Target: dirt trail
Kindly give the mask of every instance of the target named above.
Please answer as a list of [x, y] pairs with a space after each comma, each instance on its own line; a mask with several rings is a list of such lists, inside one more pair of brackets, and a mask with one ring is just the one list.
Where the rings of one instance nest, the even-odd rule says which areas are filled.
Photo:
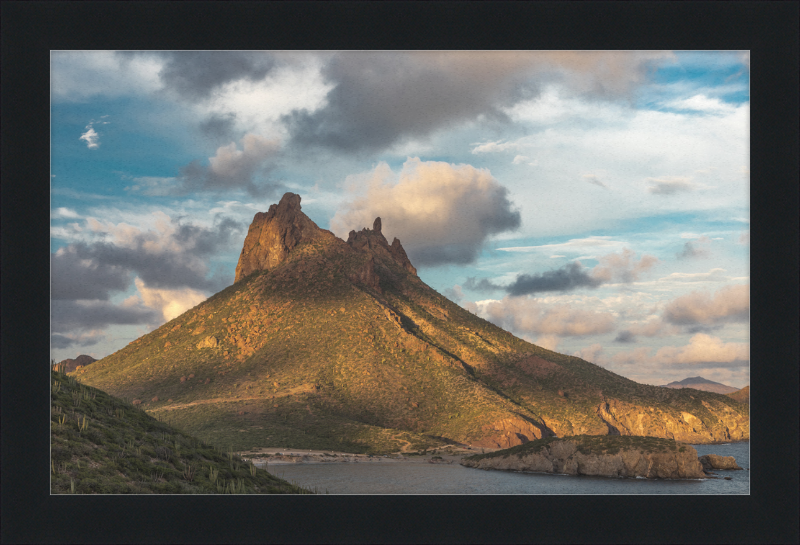
[[212, 404], [228, 402], [233, 402], [257, 400], [268, 402], [272, 400], [274, 395], [275, 400], [292, 395], [309, 392], [313, 389], [313, 385], [309, 384], [303, 384], [284, 391], [263, 395], [244, 397], [237, 397], [233, 398], [229, 397], [220, 397], [200, 400], [187, 403], [174, 403], [151, 408], [150, 410], [167, 410], [165, 411], [180, 409], [203, 404]]
[[402, 433], [397, 433], [392, 436], [391, 437], [392, 440], [400, 441], [406, 443], [405, 445], [401, 447], [400, 451], [397, 452], [401, 453], [410, 452], [411, 450], [411, 445], [412, 445], [410, 441], [404, 439], [400, 439], [399, 436]]

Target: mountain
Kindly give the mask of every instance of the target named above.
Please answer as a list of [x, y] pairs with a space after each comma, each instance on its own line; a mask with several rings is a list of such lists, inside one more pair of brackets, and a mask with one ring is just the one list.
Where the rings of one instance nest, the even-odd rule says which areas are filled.
[[104, 392], [87, 386], [60, 372], [53, 372], [51, 394], [51, 493], [108, 494], [135, 494], [282, 493], [313, 493], [245, 463], [241, 458], [189, 435], [131, 405]]
[[382, 233], [380, 217], [370, 228], [350, 232], [347, 242], [316, 226], [301, 210], [299, 195], [288, 193], [265, 213], [257, 213], [244, 241], [234, 284], [117, 352], [87, 367], [81, 381], [137, 403], [151, 414], [166, 417], [197, 437], [240, 450], [268, 446], [329, 449], [375, 453], [417, 449], [457, 443], [488, 447], [509, 447], [542, 437], [587, 434], [651, 435], [698, 443], [746, 439], [750, 436], [747, 408], [727, 396], [693, 390], [677, 390], [639, 384], [580, 359], [553, 352], [524, 341], [474, 315], [439, 294], [420, 279], [397, 238], [390, 245]]
[[55, 365], [63, 365], [66, 372], [71, 372], [75, 371], [80, 367], [84, 367], [98, 360], [88, 355], [80, 355], [73, 359], [67, 359], [63, 360]]
[[727, 394], [730, 397], [740, 403], [747, 404], [749, 405], [750, 401], [750, 394], [749, 385], [741, 389]]
[[690, 388], [698, 390], [723, 394], [727, 394], [738, 391], [737, 388], [729, 386], [703, 378], [698, 376], [687, 378], [681, 381], [671, 382], [663, 387], [676, 389], [685, 388]]

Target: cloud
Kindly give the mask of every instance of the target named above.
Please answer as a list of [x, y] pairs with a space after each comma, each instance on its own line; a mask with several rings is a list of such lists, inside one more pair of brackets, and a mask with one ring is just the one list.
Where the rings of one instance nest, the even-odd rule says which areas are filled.
[[80, 136], [79, 140], [84, 140], [87, 144], [87, 148], [91, 149], [95, 149], [99, 148], [99, 134], [94, 130], [92, 121], [84, 128], [88, 129]]
[[237, 115], [232, 112], [224, 114], [218, 113], [214, 113], [200, 123], [200, 129], [203, 134], [213, 138], [229, 138], [233, 132]]
[[709, 237], [701, 236], [696, 242], [688, 241], [685, 243], [682, 251], [675, 256], [679, 259], [696, 258], [704, 258], [710, 256], [710, 251], [707, 246], [710, 242]]
[[599, 257], [599, 264], [592, 269], [592, 277], [597, 280], [604, 282], [608, 282], [615, 281], [625, 283], [629, 283], [638, 280], [640, 274], [644, 273], [659, 261], [655, 256], [645, 254], [639, 261], [634, 260], [635, 252], [625, 247], [620, 253], [612, 253]]
[[51, 256], [51, 298], [56, 299], [91, 299], [108, 300], [111, 292], [123, 291], [129, 287], [132, 275], [136, 273], [149, 287], [163, 289], [184, 288], [217, 291], [230, 284], [230, 280], [217, 275], [208, 277], [208, 258], [229, 247], [233, 236], [241, 234], [244, 226], [228, 217], [218, 217], [212, 229], [172, 219], [162, 212], [155, 212], [156, 228], [145, 231], [124, 223], [115, 224], [90, 218], [86, 220], [87, 230], [104, 240], [91, 242], [77, 242], [60, 249]]
[[58, 207], [55, 212], [51, 213], [51, 218], [80, 218], [79, 214], [73, 210], [69, 209], [65, 207]]
[[608, 236], [592, 236], [587, 238], [577, 239], [572, 239], [567, 242], [535, 246], [497, 248], [501, 251], [514, 252], [527, 252], [541, 250], [547, 250], [552, 251], [556, 250], [565, 251], [571, 251], [581, 253], [587, 250], [592, 251], [597, 248], [612, 247], [622, 246], [623, 242], [613, 240]]
[[71, 245], [61, 248], [51, 255], [51, 300], [66, 300], [89, 299], [108, 300], [112, 291], [121, 291], [127, 288], [130, 282], [128, 269], [119, 265], [101, 262], [86, 257], [81, 246]]
[[105, 340], [105, 334], [99, 330], [92, 330], [87, 332], [74, 334], [62, 334], [56, 333], [51, 335], [50, 347], [56, 349], [63, 349], [75, 346], [85, 347], [94, 345]]
[[603, 182], [599, 180], [597, 176], [593, 174], [587, 174], [582, 177], [588, 182], [601, 187], [608, 189], [608, 188]]
[[533, 298], [527, 297], [506, 297], [499, 301], [490, 300], [476, 303], [480, 315], [500, 327], [520, 333], [539, 335], [579, 336], [607, 333], [614, 329], [614, 317], [609, 313], [574, 309], [569, 304], [548, 306]]
[[682, 347], [663, 347], [658, 350], [654, 358], [657, 363], [668, 365], [706, 363], [735, 363], [740, 364], [750, 359], [749, 350], [749, 343], [725, 343], [719, 338], [700, 333], [692, 337], [689, 344]]
[[448, 288], [444, 290], [443, 294], [450, 300], [454, 302], [459, 303], [464, 298], [464, 294], [460, 285], [456, 284], [452, 288]]
[[512, 164], [518, 165], [519, 164], [526, 164], [532, 166], [538, 166], [538, 160], [531, 161], [531, 160], [528, 156], [518, 155], [512, 160]]
[[239, 188], [247, 190], [253, 196], [277, 195], [278, 184], [256, 183], [256, 176], [265, 174], [275, 166], [268, 161], [277, 155], [280, 149], [280, 142], [276, 139], [269, 139], [253, 134], [247, 134], [241, 139], [242, 149], [238, 149], [235, 142], [218, 148], [215, 155], [208, 160], [210, 165], [206, 166], [194, 161], [181, 169], [181, 174], [178, 178], [177, 190], [181, 192], [194, 191], [219, 191]]
[[[152, 324], [160, 323], [162, 316], [157, 312], [139, 303], [128, 302], [116, 305], [108, 301], [88, 300], [52, 300], [51, 305], [51, 329], [54, 334], [75, 338], [74, 332], [79, 332], [104, 328], [110, 325]], [[57, 342], [64, 342], [63, 339]]]
[[716, 282], [728, 280], [730, 278], [720, 274], [727, 271], [721, 268], [712, 268], [709, 272], [703, 273], [685, 273], [675, 272], [665, 277], [658, 279], [658, 282], [669, 282], [673, 281], [684, 282]]
[[345, 205], [333, 217], [330, 224], [333, 232], [345, 239], [350, 230], [371, 226], [376, 217], [382, 217], [384, 236], [399, 238], [414, 265], [432, 266], [450, 263], [463, 264], [474, 262], [487, 239], [492, 235], [518, 228], [520, 224], [519, 212], [512, 210], [507, 190], [494, 179], [488, 170], [476, 168], [466, 164], [454, 165], [445, 162], [421, 161], [417, 158], [409, 158], [396, 177], [387, 164], [381, 163], [372, 171], [363, 175], [347, 177], [353, 192], [366, 186], [366, 193]]
[[750, 231], [746, 231], [746, 232], [741, 233], [737, 241], [738, 244], [746, 246], [750, 244]]
[[582, 287], [594, 288], [600, 285], [601, 281], [587, 273], [586, 269], [578, 262], [572, 262], [558, 269], [532, 275], [524, 274], [519, 275], [513, 283], [505, 288], [510, 295], [521, 295], [552, 291], [570, 291]]
[[[490, 153], [495, 153], [510, 150], [518, 149], [519, 145], [513, 142], [505, 142], [500, 141], [496, 142], [475, 143], [471, 145], [475, 147], [471, 150], [471, 154]], [[514, 164], [518, 164], [516, 159], [523, 156], [518, 156], [513, 160]]]
[[599, 264], [590, 270], [586, 268], [578, 261], [571, 262], [557, 269], [535, 274], [521, 274], [509, 285], [499, 285], [485, 278], [479, 280], [469, 277], [463, 286], [469, 289], [479, 291], [503, 290], [514, 296], [553, 291], [570, 291], [581, 288], [594, 288], [612, 281], [629, 283], [637, 280], [640, 274], [652, 267], [659, 260], [653, 256], [645, 255], [638, 261], [634, 260], [635, 252], [626, 248], [618, 254], [608, 254], [599, 258]]
[[630, 330], [624, 330], [619, 332], [617, 336], [614, 340], [614, 342], [625, 343], [630, 343], [635, 342], [635, 336]]
[[142, 300], [146, 306], [160, 312], [163, 316], [164, 321], [172, 320], [207, 299], [206, 295], [196, 290], [190, 288], [176, 289], [156, 289], [147, 287], [143, 281], [137, 277], [134, 281], [137, 289]]
[[706, 292], [695, 291], [672, 301], [664, 310], [664, 320], [672, 324], [684, 326], [703, 325], [714, 325], [732, 322], [749, 322], [750, 304], [749, 285], [735, 285], [722, 288], [713, 296]]
[[539, 346], [548, 350], [555, 351], [560, 343], [560, 339], [554, 335], [542, 335], [533, 343]]
[[270, 53], [242, 51], [174, 51], [158, 53], [163, 60], [163, 65], [158, 75], [164, 87], [187, 99], [195, 101], [209, 98], [213, 92], [228, 83], [236, 81], [257, 81], [263, 79], [276, 65], [275, 59]]
[[333, 54], [323, 69], [323, 75], [333, 86], [327, 95], [325, 105], [314, 111], [298, 109], [282, 118], [292, 136], [292, 142], [301, 146], [320, 146], [344, 152], [373, 151], [387, 148], [398, 141], [427, 136], [440, 129], [455, 126], [480, 117], [501, 122], [510, 120], [504, 110], [538, 94], [542, 82], [558, 80], [578, 92], [606, 98], [628, 95], [633, 88], [645, 82], [650, 66], [672, 56], [658, 52], [571, 52], [477, 51], [379, 52], [362, 51]]
[[688, 98], [669, 101], [663, 104], [667, 107], [682, 110], [688, 110], [710, 114], [728, 114], [735, 110], [735, 106], [729, 103], [724, 102], [717, 98], [711, 98], [703, 94], [699, 94]]
[[574, 352], [573, 355], [582, 359], [589, 362], [596, 363], [598, 362], [603, 354], [604, 350], [602, 344], [595, 343], [590, 346]]
[[51, 88], [54, 101], [87, 101], [99, 96], [116, 97], [150, 93], [158, 90], [162, 86], [157, 75], [163, 64], [156, 54], [148, 53], [133, 55], [109, 51], [52, 51], [51, 56]]
[[672, 177], [650, 178], [646, 178], [652, 184], [648, 187], [648, 191], [653, 194], [660, 195], [671, 195], [682, 192], [691, 191], [695, 189], [697, 185], [691, 182], [689, 177], [684, 177], [670, 176]]

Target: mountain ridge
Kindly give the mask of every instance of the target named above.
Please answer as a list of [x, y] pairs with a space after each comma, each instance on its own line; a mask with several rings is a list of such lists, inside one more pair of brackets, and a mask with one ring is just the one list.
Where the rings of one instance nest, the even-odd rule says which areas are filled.
[[745, 408], [731, 398], [712, 393], [667, 389], [639, 384], [576, 357], [555, 353], [517, 338], [445, 298], [421, 281], [397, 238], [390, 245], [381, 232], [380, 217], [368, 228], [350, 232], [347, 242], [318, 227], [300, 210], [300, 196], [289, 192], [266, 213], [256, 213], [242, 249], [235, 283], [178, 317], [86, 369], [81, 380], [115, 394], [134, 398], [151, 413], [166, 415], [196, 436], [242, 449], [272, 444], [297, 448], [333, 448], [355, 452], [388, 452], [457, 443], [501, 449], [544, 437], [584, 434], [656, 435], [697, 443], [748, 439], [749, 419]]
[[708, 391], [723, 394], [727, 394], [735, 392], [740, 389], [733, 387], [697, 376], [698, 377], [690, 377], [679, 381], [675, 381], [662, 386], [668, 388], [690, 388], [703, 391]]

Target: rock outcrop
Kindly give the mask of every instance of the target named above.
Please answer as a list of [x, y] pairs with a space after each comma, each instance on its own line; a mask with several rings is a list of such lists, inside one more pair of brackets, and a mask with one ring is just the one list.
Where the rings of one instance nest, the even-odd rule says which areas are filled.
[[613, 399], [608, 399], [598, 406], [597, 414], [608, 427], [610, 434], [665, 437], [689, 443], [704, 443], [748, 440], [749, 436], [749, 418], [736, 412], [726, 405], [711, 400], [702, 402], [704, 409], [714, 416], [714, 421], [706, 421], [687, 411], [682, 411], [678, 414], [670, 414], [660, 409], [654, 409]]
[[738, 466], [733, 456], [722, 456], [711, 454], [707, 455], [699, 456], [699, 461], [705, 470], [719, 469], [722, 470], [740, 470], [744, 469]]
[[399, 265], [405, 270], [414, 275], [418, 273], [411, 263], [399, 240], [395, 238], [390, 246], [381, 231], [382, 225], [381, 218], [377, 217], [374, 222], [372, 230], [365, 228], [360, 231], [351, 230], [349, 234], [347, 242], [352, 248], [362, 250], [368, 250], [377, 255], [390, 259]]
[[320, 228], [300, 210], [301, 196], [286, 192], [278, 204], [272, 204], [267, 213], [257, 212], [248, 230], [235, 272], [235, 283], [256, 271], [273, 269], [286, 260], [293, 249], [303, 242], [325, 239], [331, 240], [337, 238], [331, 232]]
[[504, 419], [483, 426], [482, 431], [486, 434], [478, 440], [471, 443], [474, 447], [497, 448], [507, 448], [527, 443], [529, 441], [552, 435], [544, 426], [532, 423], [520, 417]]
[[641, 477], [651, 479], [696, 479], [705, 477], [702, 466], [698, 460], [696, 449], [676, 442], [674, 450], [666, 449], [646, 450], [637, 445], [619, 448], [615, 453], [613, 448], [606, 452], [588, 452], [582, 449], [583, 443], [580, 439], [563, 438], [544, 442], [538, 448], [506, 453], [499, 451], [490, 455], [478, 455], [462, 458], [461, 465], [474, 468], [538, 472], [560, 474], [602, 476], [622, 478]]
[[293, 250], [304, 243], [322, 242], [333, 245], [341, 245], [340, 250], [357, 250], [366, 251], [372, 254], [361, 269], [353, 274], [351, 280], [380, 291], [378, 275], [375, 271], [374, 257], [388, 260], [400, 266], [403, 270], [416, 276], [417, 272], [411, 263], [399, 240], [395, 238], [390, 246], [381, 231], [381, 219], [376, 217], [372, 229], [365, 228], [360, 231], [350, 231], [346, 246], [331, 232], [320, 228], [300, 210], [301, 196], [286, 192], [278, 204], [272, 204], [267, 213], [257, 212], [249, 228], [235, 272], [235, 283], [256, 271], [274, 269], [288, 259]]

